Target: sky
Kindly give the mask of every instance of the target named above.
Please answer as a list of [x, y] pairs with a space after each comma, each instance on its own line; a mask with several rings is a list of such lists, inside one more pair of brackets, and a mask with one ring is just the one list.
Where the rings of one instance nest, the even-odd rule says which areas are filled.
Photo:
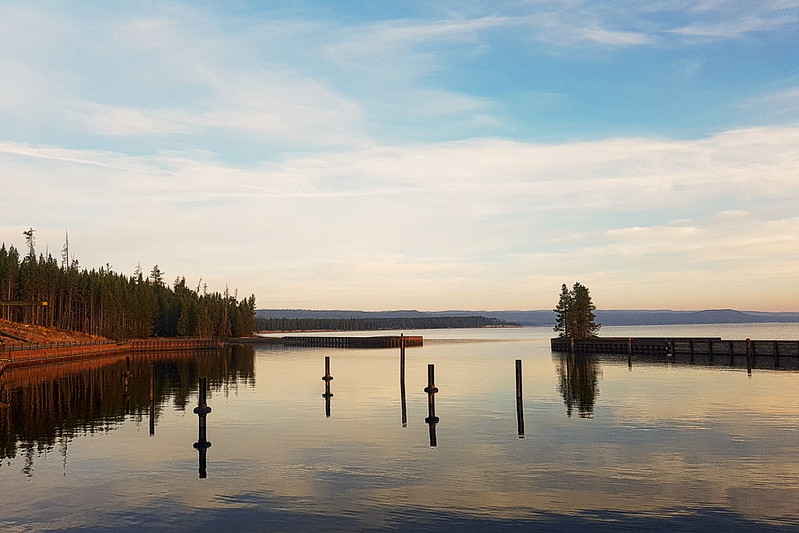
[[0, 3], [0, 242], [25, 250], [24, 230], [35, 228], [36, 250], [59, 258], [68, 235], [70, 256], [87, 269], [106, 265], [126, 275], [158, 265], [167, 281], [184, 276], [189, 286], [256, 296], [258, 308], [471, 310], [546, 309], [556, 305], [561, 284], [583, 283], [599, 309], [688, 309], [799, 311], [799, 3], [795, 0], [589, 0], [200, 2], [142, 1], [31, 2], [12, 0]]

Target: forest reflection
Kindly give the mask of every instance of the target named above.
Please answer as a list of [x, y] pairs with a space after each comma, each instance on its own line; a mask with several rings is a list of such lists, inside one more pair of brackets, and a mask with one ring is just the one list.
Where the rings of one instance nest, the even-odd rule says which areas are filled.
[[112, 357], [37, 367], [10, 369], [0, 376], [0, 460], [15, 458], [19, 452], [26, 458], [23, 473], [30, 472], [36, 455], [54, 450], [57, 444], [63, 455], [74, 436], [109, 431], [122, 423], [127, 416], [132, 416], [140, 423], [145, 416], [149, 418], [150, 434], [154, 434], [157, 422], [170, 399], [177, 409], [186, 410], [192, 396], [198, 393], [199, 378], [206, 378], [209, 390], [217, 390], [238, 383], [254, 385], [254, 352], [250, 346], [229, 346], [218, 352], [161, 352]]
[[557, 353], [556, 366], [559, 378], [558, 389], [563, 397], [566, 408], [567, 416], [571, 417], [576, 407], [578, 416], [582, 418], [593, 418], [594, 405], [599, 394], [598, 385], [601, 370], [598, 362], [592, 354], [579, 354]]

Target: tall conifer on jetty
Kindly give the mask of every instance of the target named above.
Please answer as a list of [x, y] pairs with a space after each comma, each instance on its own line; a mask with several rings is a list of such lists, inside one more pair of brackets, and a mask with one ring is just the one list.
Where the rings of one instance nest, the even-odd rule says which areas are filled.
[[596, 336], [602, 324], [597, 324], [594, 312], [597, 308], [592, 301], [588, 288], [576, 281], [571, 290], [563, 283], [558, 303], [554, 310], [556, 317], [556, 324], [553, 330], [563, 338], [588, 338]]

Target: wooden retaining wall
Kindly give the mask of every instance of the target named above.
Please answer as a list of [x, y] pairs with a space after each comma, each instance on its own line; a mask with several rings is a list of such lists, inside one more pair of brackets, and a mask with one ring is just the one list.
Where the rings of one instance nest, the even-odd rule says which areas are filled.
[[690, 360], [690, 362], [728, 363], [731, 365], [740, 364], [755, 365], [758, 358], [762, 361], [766, 360], [776, 368], [783, 366], [794, 368], [799, 367], [799, 341], [791, 340], [724, 340], [719, 337], [663, 338], [628, 338], [598, 337], [585, 339], [575, 339], [555, 338], [551, 339], [551, 350], [558, 352], [611, 354], [658, 355]]
[[61, 343], [5, 346], [0, 351], [0, 357], [8, 368], [46, 364], [77, 359], [101, 357], [120, 353], [124, 345], [109, 341], [97, 343]]
[[[597, 337], [586, 339], [568, 339], [559, 337], [550, 340], [552, 351], [559, 352], [592, 353], [624, 353], [645, 354], [670, 353], [670, 341], [677, 340], [657, 337], [639, 337], [635, 338], [619, 337]], [[699, 340], [710, 340], [708, 339], [695, 339]]]
[[423, 337], [419, 336], [384, 336], [362, 337], [333, 337], [311, 336], [291, 336], [289, 337], [282, 337], [283, 344], [287, 346], [315, 347], [338, 348], [399, 348], [404, 340], [404, 347], [416, 347], [423, 346]]
[[218, 341], [199, 339], [161, 339], [155, 340], [147, 339], [124, 342], [116, 342], [112, 341], [85, 343], [62, 343], [13, 345], [0, 347], [0, 374], [3, 369], [54, 363], [57, 362], [100, 357], [119, 354], [146, 352], [214, 350], [220, 349], [225, 344]]
[[140, 352], [179, 351], [190, 350], [194, 351], [201, 350], [219, 350], [226, 344], [220, 341], [207, 339], [138, 339], [127, 342], [127, 351], [135, 353]]
[[635, 354], [658, 353], [683, 354], [747, 355], [749, 349], [753, 355], [786, 356], [799, 356], [799, 341], [791, 340], [724, 340], [719, 337], [707, 338], [703, 337], [689, 338], [631, 338], [597, 337], [598, 338], [574, 339], [572, 348], [572, 339], [556, 338], [551, 339], [551, 350], [556, 351], [591, 353], [618, 353], [622, 354], [631, 353]]

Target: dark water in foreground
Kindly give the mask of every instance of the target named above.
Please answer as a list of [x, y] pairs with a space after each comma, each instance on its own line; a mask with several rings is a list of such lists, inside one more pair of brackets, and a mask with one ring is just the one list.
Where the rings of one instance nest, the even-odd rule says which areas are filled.
[[[522, 530], [799, 531], [799, 372], [689, 365], [612, 358], [574, 357], [550, 353], [548, 327], [504, 330], [459, 330], [408, 332], [425, 336], [425, 347], [407, 349], [405, 424], [400, 393], [398, 350], [289, 349], [278, 347], [239, 348], [222, 354], [151, 354], [68, 366], [9, 371], [0, 377], [0, 490], [3, 495], [0, 531], [97, 530], [132, 531], [377, 531], [396, 530], [477, 531]], [[603, 335], [710, 335], [728, 338], [799, 338], [796, 324], [710, 327], [605, 328]], [[437, 425], [428, 426], [427, 363], [435, 363]], [[519, 436], [514, 373], [516, 359], [522, 359], [524, 436]], [[208, 381], [205, 440], [197, 413], [199, 377]], [[324, 356], [331, 356], [331, 397], [327, 407], [323, 394]]]

